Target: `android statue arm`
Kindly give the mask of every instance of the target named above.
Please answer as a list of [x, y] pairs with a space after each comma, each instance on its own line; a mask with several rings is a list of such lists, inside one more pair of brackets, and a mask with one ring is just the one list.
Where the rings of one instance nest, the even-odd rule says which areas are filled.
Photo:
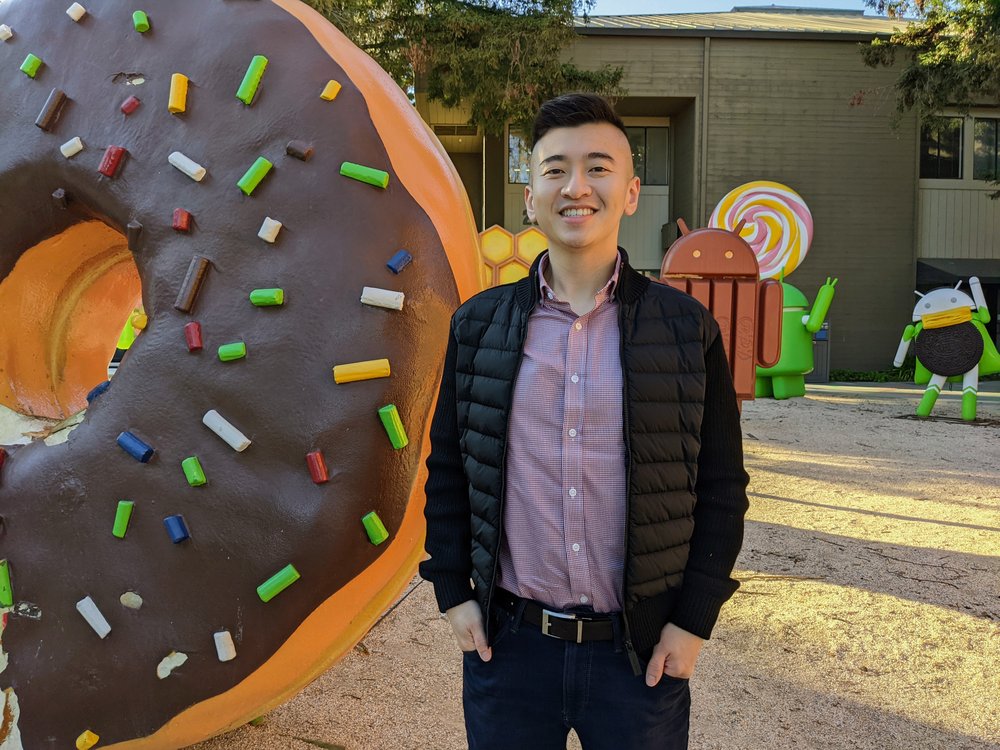
[[975, 314], [981, 323], [986, 324], [990, 322], [991, 318], [987, 305], [980, 281], [976, 276], [970, 277], [970, 286], [977, 309]]
[[828, 277], [826, 283], [820, 288], [818, 292], [810, 313], [802, 317], [802, 323], [810, 333], [815, 333], [821, 329], [827, 315], [835, 293], [835, 285], [839, 279], [832, 279]]
[[922, 321], [915, 324], [908, 324], [904, 330], [893, 364], [896, 367], [901, 367], [906, 357], [911, 341], [918, 336], [923, 327]]

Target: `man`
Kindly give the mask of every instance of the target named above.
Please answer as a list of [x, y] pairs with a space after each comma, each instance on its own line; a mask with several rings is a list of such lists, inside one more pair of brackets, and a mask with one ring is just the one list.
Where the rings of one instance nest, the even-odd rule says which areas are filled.
[[564, 747], [569, 728], [575, 729], [585, 750], [686, 749], [690, 700], [687, 680], [724, 604], [739, 585], [729, 577], [741, 544], [747, 504], [738, 411], [718, 326], [701, 304], [632, 270], [617, 240], [621, 219], [637, 210], [639, 189], [624, 125], [607, 102], [594, 95], [572, 94], [543, 103], [534, 125], [530, 183], [525, 192], [526, 209], [550, 242], [525, 279], [481, 293], [464, 304], [453, 317], [437, 409], [432, 422], [426, 511], [428, 560], [421, 565], [464, 653], [464, 710], [471, 750], [547, 750]]

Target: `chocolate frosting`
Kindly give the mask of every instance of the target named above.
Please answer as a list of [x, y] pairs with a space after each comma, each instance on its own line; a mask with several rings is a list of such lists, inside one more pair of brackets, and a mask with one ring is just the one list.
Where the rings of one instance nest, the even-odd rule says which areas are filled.
[[[400, 525], [418, 468], [423, 427], [434, 399], [449, 317], [459, 298], [443, 247], [429, 218], [393, 175], [386, 191], [340, 176], [344, 160], [394, 173], [360, 91], [299, 22], [271, 2], [145, 1], [151, 31], [136, 33], [125, 2], [96, 2], [79, 24], [65, 16], [67, 0], [8, 0], [0, 5], [0, 22], [14, 28], [14, 38], [0, 45], [0, 280], [8, 274], [23, 252], [75, 223], [98, 218], [123, 233], [132, 223], [132, 248], [149, 320], [106, 392], [95, 400], [66, 444], [49, 447], [40, 442], [12, 450], [0, 477], [0, 555], [11, 563], [15, 603], [36, 605], [41, 619], [11, 614], [1, 640], [10, 662], [0, 679], [19, 696], [21, 742], [31, 749], [71, 747], [85, 728], [100, 734], [102, 746], [151, 734], [184, 709], [231, 688], [264, 663], [316, 607], [372, 563], [384, 548], [371, 545], [360, 519], [375, 509], [392, 535]], [[335, 385], [331, 370], [334, 364], [389, 358], [391, 378]], [[174, 303], [195, 254], [212, 263], [190, 314], [175, 309]], [[214, 408], [253, 441], [239, 454], [201, 423]], [[364, 285], [405, 291], [408, 300], [402, 313], [360, 305]], [[255, 101], [247, 107], [235, 95], [253, 55], [270, 59]], [[411, 440], [406, 449], [393, 451], [376, 411], [395, 403]], [[266, 605], [256, 595], [257, 586], [291, 562], [302, 578]], [[74, 608], [89, 594], [113, 627], [102, 641]], [[33, 124], [54, 87], [69, 97], [50, 133]], [[156, 449], [151, 462], [142, 465], [115, 444], [122, 431], [130, 431]], [[260, 155], [275, 166], [250, 197], [235, 184]], [[190, 77], [186, 114], [167, 112], [171, 73]], [[167, 163], [175, 149], [207, 167], [208, 175], [198, 184]], [[125, 540], [110, 534], [119, 499], [134, 500], [135, 511]], [[114, 144], [128, 151], [114, 179], [97, 172], [104, 150]], [[322, 449], [331, 475], [327, 484], [312, 483], [304, 456]], [[253, 288], [284, 288], [282, 307], [254, 307], [248, 299]], [[212, 633], [230, 630], [239, 656], [229, 663], [218, 662]], [[209, 484], [189, 487], [180, 461], [198, 455]], [[182, 514], [192, 539], [172, 545], [162, 519]], [[203, 325], [204, 351], [188, 353], [183, 326], [196, 319]], [[174, 649], [189, 655], [188, 662], [161, 681], [157, 664]], [[247, 358], [221, 363], [216, 348], [231, 341], [246, 341]], [[285, 225], [273, 246], [256, 237], [267, 215]], [[401, 247], [416, 259], [397, 277], [384, 264]], [[180, 206], [194, 215], [190, 234], [172, 230], [173, 211]], [[45, 61], [35, 80], [18, 70], [29, 51]], [[87, 148], [68, 160], [58, 146], [79, 134]], [[293, 139], [315, 148], [308, 162], [285, 153]], [[142, 595], [142, 609], [125, 609], [118, 598], [128, 590]], [[344, 85], [333, 103], [318, 96], [330, 78]], [[119, 107], [132, 94], [143, 104], [127, 117]], [[69, 208], [57, 209], [52, 195], [65, 189]], [[31, 332], [3, 329], [0, 336], [30, 337]]]

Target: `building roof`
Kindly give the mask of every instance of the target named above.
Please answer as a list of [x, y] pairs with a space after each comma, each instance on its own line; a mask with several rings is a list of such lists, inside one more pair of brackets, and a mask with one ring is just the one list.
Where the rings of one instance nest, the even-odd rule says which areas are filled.
[[867, 38], [891, 35], [893, 31], [906, 25], [908, 20], [864, 15], [864, 11], [771, 6], [738, 6], [727, 12], [633, 15], [599, 15], [576, 18], [575, 28], [579, 33], [596, 35], [711, 36], [784, 37], [803, 38]]

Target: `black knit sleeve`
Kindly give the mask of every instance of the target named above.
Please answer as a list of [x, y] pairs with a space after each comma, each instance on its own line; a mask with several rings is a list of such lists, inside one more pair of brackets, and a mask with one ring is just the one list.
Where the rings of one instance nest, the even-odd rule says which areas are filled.
[[697, 501], [694, 513], [695, 525], [681, 593], [670, 620], [677, 626], [703, 638], [709, 638], [723, 604], [733, 595], [739, 584], [730, 577], [743, 541], [744, 517], [748, 507], [746, 487], [750, 479], [744, 469], [740, 417], [729, 367], [721, 338], [717, 334], [706, 352], [706, 386], [696, 489]]
[[471, 584], [471, 516], [467, 480], [464, 472], [459, 441], [456, 400], [456, 377], [457, 345], [453, 330], [449, 337], [440, 389], [430, 431], [431, 451], [427, 460], [428, 478], [425, 486], [426, 550], [431, 557], [419, 565], [420, 575], [433, 583], [439, 609], [443, 612], [474, 597]]

